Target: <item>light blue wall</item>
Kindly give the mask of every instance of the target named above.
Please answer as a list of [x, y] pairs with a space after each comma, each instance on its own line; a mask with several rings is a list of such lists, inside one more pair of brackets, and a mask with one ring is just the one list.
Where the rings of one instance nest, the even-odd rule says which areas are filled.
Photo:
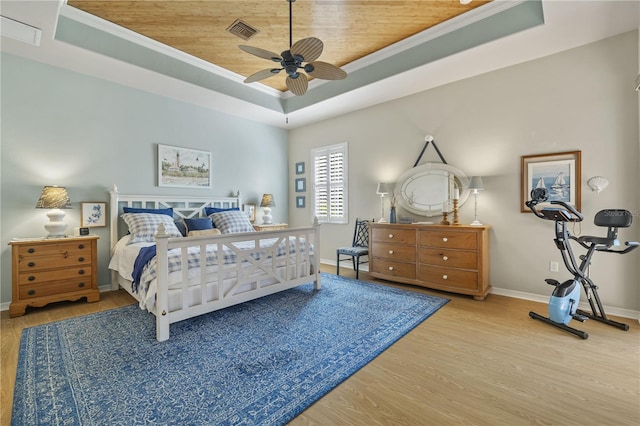
[[[0, 246], [2, 262], [0, 300], [5, 303], [11, 300], [10, 239], [16, 237], [36, 237], [45, 235], [44, 224], [47, 220], [44, 210], [34, 208], [43, 185], [56, 184], [67, 187], [74, 208], [67, 211], [66, 222], [71, 232], [80, 222], [79, 203], [83, 201], [108, 201], [108, 188], [116, 183], [121, 193], [138, 194], [176, 194], [176, 188], [157, 188], [156, 144], [165, 144], [210, 151], [213, 158], [213, 186], [212, 190], [192, 189], [179, 189], [180, 193], [193, 196], [228, 195], [237, 190], [241, 191], [245, 203], [258, 203], [263, 192], [273, 193], [280, 208], [273, 208], [274, 221], [287, 222], [288, 180], [287, 131], [105, 81], [2, 53], [1, 60], [1, 161]], [[108, 285], [109, 240], [107, 228], [94, 228], [93, 232], [99, 235], [99, 285]]]

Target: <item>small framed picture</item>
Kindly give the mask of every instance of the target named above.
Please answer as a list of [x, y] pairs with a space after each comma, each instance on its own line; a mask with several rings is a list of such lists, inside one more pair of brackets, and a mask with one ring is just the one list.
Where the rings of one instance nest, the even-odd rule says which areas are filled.
[[295, 192], [305, 192], [306, 190], [306, 178], [299, 178], [295, 179]]
[[81, 202], [81, 227], [107, 227], [107, 202]]
[[297, 164], [296, 162], [295, 168], [296, 174], [304, 174], [305, 172], [305, 163], [303, 162], [298, 162]]
[[305, 208], [306, 203], [305, 196], [296, 196], [296, 208]]
[[255, 221], [256, 217], [255, 213], [256, 209], [256, 205], [254, 204], [243, 204], [243, 210], [247, 215], [250, 221], [253, 222]]

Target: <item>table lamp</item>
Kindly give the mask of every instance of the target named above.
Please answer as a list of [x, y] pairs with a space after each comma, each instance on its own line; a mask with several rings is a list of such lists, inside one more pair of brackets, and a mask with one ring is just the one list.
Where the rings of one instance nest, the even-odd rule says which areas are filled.
[[276, 205], [272, 194], [263, 194], [262, 201], [261, 199], [260, 207], [264, 207], [263, 224], [272, 224], [271, 207], [275, 207]]
[[70, 200], [65, 187], [53, 186], [45, 186], [36, 205], [36, 208], [52, 209], [46, 214], [49, 218], [49, 222], [45, 224], [45, 228], [48, 232], [47, 238], [58, 238], [65, 237], [65, 230], [67, 229], [67, 225], [62, 222], [66, 213], [60, 209], [71, 209]]

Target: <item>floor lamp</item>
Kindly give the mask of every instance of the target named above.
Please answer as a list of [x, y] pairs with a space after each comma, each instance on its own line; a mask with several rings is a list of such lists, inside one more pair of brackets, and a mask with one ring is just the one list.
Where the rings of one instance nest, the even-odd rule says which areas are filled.
[[378, 223], [384, 223], [388, 221], [385, 219], [384, 208], [384, 197], [385, 195], [393, 193], [394, 187], [395, 185], [392, 183], [378, 183], [376, 194], [380, 195], [381, 203], [381, 217]]
[[470, 225], [483, 225], [478, 221], [477, 214], [477, 203], [478, 191], [483, 190], [484, 188], [483, 181], [481, 177], [477, 176], [473, 176], [470, 180], [468, 187], [469, 190], [471, 190], [474, 196], [474, 220]]

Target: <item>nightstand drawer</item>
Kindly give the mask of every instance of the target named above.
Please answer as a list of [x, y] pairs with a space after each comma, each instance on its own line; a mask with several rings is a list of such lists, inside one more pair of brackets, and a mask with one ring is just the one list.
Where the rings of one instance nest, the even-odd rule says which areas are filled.
[[90, 276], [85, 279], [81, 278], [72, 279], [72, 280], [59, 281], [28, 285], [20, 285], [19, 296], [21, 300], [26, 299], [42, 297], [46, 296], [59, 295], [76, 291], [84, 291], [91, 288], [91, 278]]
[[39, 245], [35, 244], [26, 245], [18, 247], [18, 265], [21, 271], [34, 271], [53, 268], [70, 267], [77, 265], [90, 264], [92, 257], [92, 247], [90, 241], [82, 242], [70, 242], [50, 244], [43, 244]]
[[86, 279], [90, 281], [92, 274], [92, 267], [76, 267], [74, 268], [70, 268], [41, 271], [28, 271], [19, 273], [19, 278], [18, 283], [20, 286], [25, 285], [70, 279], [81, 278], [87, 277]]

